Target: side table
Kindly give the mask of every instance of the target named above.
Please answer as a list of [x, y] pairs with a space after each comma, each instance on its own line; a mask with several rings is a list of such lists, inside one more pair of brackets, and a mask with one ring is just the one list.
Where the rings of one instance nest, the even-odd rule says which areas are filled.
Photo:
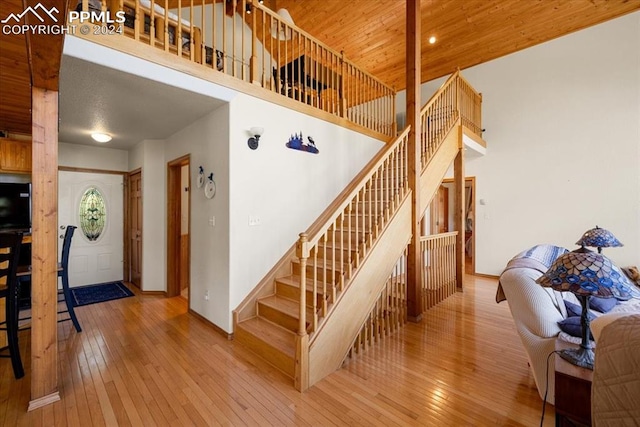
[[[556, 426], [591, 426], [591, 386], [594, 371], [574, 365], [555, 354], [555, 400]], [[568, 348], [576, 348], [576, 345], [558, 340], [557, 339], [555, 349], [560, 350]]]

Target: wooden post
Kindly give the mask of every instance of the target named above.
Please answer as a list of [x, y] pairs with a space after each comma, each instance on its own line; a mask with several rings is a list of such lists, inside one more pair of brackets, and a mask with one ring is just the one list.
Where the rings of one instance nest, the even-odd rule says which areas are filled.
[[[251, 18], [251, 45], [250, 68], [250, 79], [251, 83], [260, 85], [262, 83], [258, 79], [258, 58], [256, 54], [257, 50], [256, 16], [259, 11], [262, 15], [265, 13], [258, 8], [254, 7], [251, 3], [253, 10]], [[261, 54], [264, 55], [264, 49]]]
[[32, 283], [31, 373], [31, 398], [29, 411], [59, 400], [58, 384], [57, 307], [57, 242], [58, 148], [58, 91], [32, 87]]
[[[59, 73], [65, 34], [54, 35], [50, 34], [27, 33], [27, 49], [31, 75], [32, 89], [32, 234], [32, 299], [31, 350], [31, 398], [28, 409], [32, 410], [59, 400], [58, 381], [57, 302], [58, 225], [57, 220], [58, 188], [58, 101]], [[50, 11], [53, 6], [59, 11], [60, 25], [66, 25], [68, 6], [67, 0], [24, 0], [25, 7], [44, 7]]]
[[462, 126], [458, 126], [458, 153], [454, 161], [454, 184], [455, 188], [454, 203], [454, 230], [458, 232], [456, 239], [456, 288], [459, 292], [463, 290], [463, 286], [465, 270], [465, 225], [466, 217], [465, 194], [464, 148]]
[[408, 249], [407, 262], [407, 301], [408, 319], [414, 322], [419, 322], [422, 317], [423, 307], [421, 283], [422, 275], [420, 257], [420, 220], [423, 213], [418, 211], [420, 206], [419, 191], [421, 169], [420, 160], [420, 141], [421, 129], [420, 112], [421, 106], [420, 93], [421, 49], [420, 0], [406, 0], [406, 61], [407, 91], [406, 98], [407, 124], [411, 126], [408, 138], [408, 184], [412, 194], [412, 235]]
[[345, 61], [344, 51], [341, 51], [340, 64], [340, 71], [338, 95], [338, 99], [339, 105], [338, 105], [340, 117], [346, 118], [347, 108], [347, 102], [345, 88], [346, 73], [347, 67]]
[[300, 233], [300, 237], [297, 244], [296, 255], [300, 261], [300, 288], [299, 311], [299, 325], [296, 337], [295, 379], [294, 380], [296, 390], [305, 391], [309, 386], [309, 366], [308, 362], [309, 350], [308, 336], [306, 328], [306, 269], [307, 259], [309, 255], [308, 244], [308, 237], [306, 233]]
[[304, 291], [306, 286], [306, 265], [308, 256], [307, 239], [307, 233], [300, 233], [300, 236], [297, 247], [296, 255], [299, 259], [300, 263], [300, 287], [299, 310], [299, 319], [298, 336], [306, 335], [306, 292]]

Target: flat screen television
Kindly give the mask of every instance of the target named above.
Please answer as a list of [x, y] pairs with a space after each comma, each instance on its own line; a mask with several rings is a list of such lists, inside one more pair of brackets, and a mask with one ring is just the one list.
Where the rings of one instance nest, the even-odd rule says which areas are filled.
[[31, 228], [31, 183], [0, 183], [0, 230], [10, 230], [29, 231]]

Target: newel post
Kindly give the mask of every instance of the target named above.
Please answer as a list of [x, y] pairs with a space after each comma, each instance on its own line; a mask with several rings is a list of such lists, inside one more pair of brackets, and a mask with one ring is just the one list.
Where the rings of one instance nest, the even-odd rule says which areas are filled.
[[298, 335], [306, 335], [306, 292], [303, 291], [306, 284], [306, 268], [307, 260], [309, 255], [307, 233], [300, 233], [300, 237], [297, 243], [296, 250], [296, 255], [300, 262], [300, 275], [301, 281], [300, 285], [299, 314], [299, 320]]
[[309, 254], [308, 241], [308, 237], [306, 233], [300, 233], [300, 237], [296, 245], [296, 255], [300, 262], [300, 277], [299, 322], [298, 333], [296, 337], [295, 380], [295, 388], [300, 391], [305, 391], [309, 386], [309, 365], [308, 361], [309, 355], [309, 351], [308, 336], [306, 326], [306, 267]]

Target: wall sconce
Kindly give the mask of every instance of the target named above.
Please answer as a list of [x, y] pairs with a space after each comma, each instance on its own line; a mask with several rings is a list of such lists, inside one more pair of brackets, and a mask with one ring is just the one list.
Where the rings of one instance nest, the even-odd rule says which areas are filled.
[[261, 127], [252, 127], [249, 132], [253, 136], [248, 139], [248, 144], [249, 148], [253, 150], [257, 149], [259, 144], [259, 140], [264, 131], [265, 130]]

